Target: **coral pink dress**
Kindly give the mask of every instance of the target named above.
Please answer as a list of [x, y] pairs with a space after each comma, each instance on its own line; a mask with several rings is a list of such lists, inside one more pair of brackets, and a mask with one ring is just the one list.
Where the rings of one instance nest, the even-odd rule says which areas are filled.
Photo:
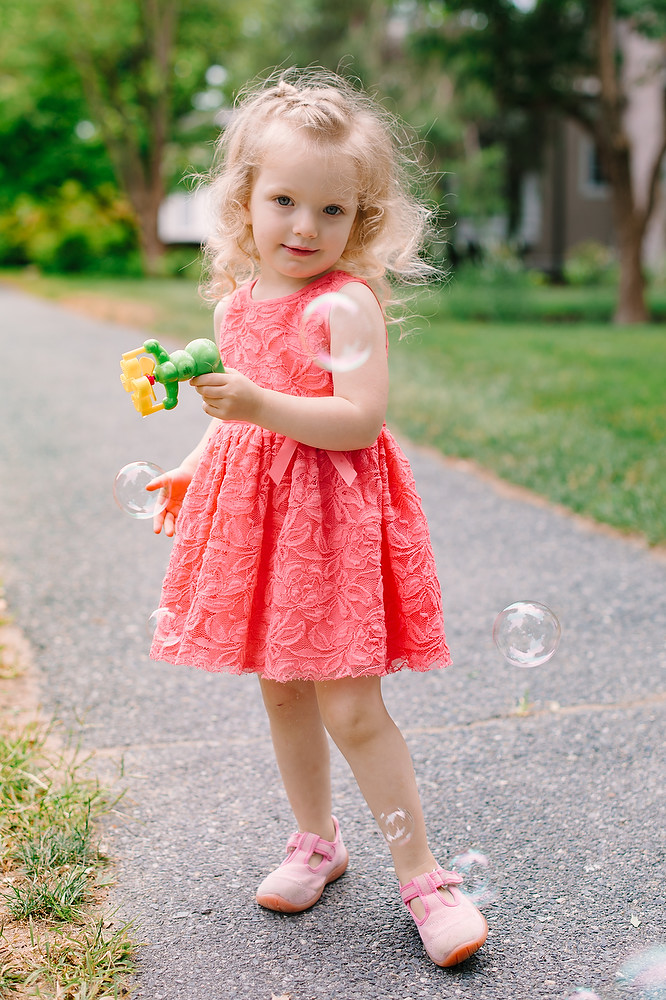
[[[160, 603], [165, 623], [152, 643], [152, 658], [232, 674], [256, 673], [278, 681], [302, 679], [321, 681], [351, 676], [382, 675], [405, 668], [423, 672], [450, 663], [444, 632], [440, 590], [426, 522], [408, 462], [385, 426], [372, 447], [343, 453], [306, 446], [252, 424], [220, 421], [197, 467], [178, 518], [177, 531]], [[219, 346], [223, 361], [265, 387], [300, 396], [332, 395], [332, 375], [313, 363], [302, 348], [298, 330], [303, 310], [315, 296], [343, 288], [351, 276], [339, 271], [325, 275], [298, 292], [279, 299], [252, 301], [252, 283], [236, 290], [226, 311]]]

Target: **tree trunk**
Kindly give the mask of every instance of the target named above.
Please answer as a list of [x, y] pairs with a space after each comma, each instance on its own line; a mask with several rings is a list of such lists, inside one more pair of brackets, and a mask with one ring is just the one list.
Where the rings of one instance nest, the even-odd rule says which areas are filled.
[[617, 24], [614, 0], [592, 0], [596, 31], [597, 62], [601, 91], [599, 101], [600, 113], [594, 128], [600, 154], [611, 186], [613, 210], [620, 260], [620, 278], [618, 299], [614, 319], [618, 323], [640, 323], [648, 321], [648, 314], [645, 299], [645, 279], [642, 267], [642, 248], [649, 209], [641, 209], [636, 194], [633, 173], [631, 142], [626, 130], [624, 118], [627, 96], [618, 75], [616, 43]]
[[127, 193], [137, 219], [142, 260], [147, 276], [158, 276], [161, 272], [161, 266], [166, 248], [159, 236], [158, 229], [159, 210], [165, 196], [165, 191], [162, 170], [162, 161], [164, 142], [161, 137], [153, 138], [153, 144], [149, 158], [141, 160], [139, 154], [117, 157], [119, 179]]
[[147, 275], [159, 275], [165, 247], [158, 235], [158, 212], [165, 194], [162, 167], [171, 114], [171, 63], [179, 9], [179, 0], [138, 0], [137, 35], [128, 44], [125, 54], [126, 67], [119, 69], [117, 60], [103, 58], [96, 50], [94, 40], [73, 35], [72, 58], [79, 71], [93, 118], [98, 124], [120, 187], [126, 194], [136, 216], [143, 264]]
[[619, 232], [620, 269], [619, 292], [614, 319], [616, 323], [630, 324], [646, 322], [650, 319], [645, 298], [646, 284], [642, 264], [642, 253], [643, 233], [641, 228], [634, 219], [629, 219], [623, 230]]
[[159, 208], [164, 195], [162, 183], [156, 182], [152, 188], [139, 191], [129, 191], [129, 197], [138, 221], [141, 252], [144, 269], [148, 276], [158, 276], [162, 271], [162, 263], [166, 248], [158, 233], [158, 218]]
[[615, 144], [601, 151], [611, 183], [613, 213], [619, 254], [620, 274], [617, 303], [614, 316], [614, 322], [627, 324], [648, 322], [649, 317], [645, 298], [646, 284], [642, 260], [643, 244], [648, 214], [638, 206], [635, 196], [631, 165], [631, 154], [626, 142], [618, 142], [617, 136]]

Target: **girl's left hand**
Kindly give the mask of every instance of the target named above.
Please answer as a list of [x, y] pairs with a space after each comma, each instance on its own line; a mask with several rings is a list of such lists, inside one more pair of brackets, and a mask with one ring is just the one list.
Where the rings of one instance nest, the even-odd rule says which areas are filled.
[[235, 369], [227, 368], [224, 373], [201, 375], [190, 380], [190, 384], [195, 388], [202, 398], [204, 411], [211, 416], [223, 420], [256, 423], [264, 390]]

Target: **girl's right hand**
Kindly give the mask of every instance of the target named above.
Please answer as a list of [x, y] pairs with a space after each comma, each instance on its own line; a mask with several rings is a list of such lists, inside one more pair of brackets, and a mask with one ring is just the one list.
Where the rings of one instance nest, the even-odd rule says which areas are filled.
[[160, 533], [163, 527], [166, 535], [171, 538], [176, 532], [176, 522], [188, 487], [191, 481], [193, 473], [179, 466], [154, 479], [145, 488], [150, 491], [166, 488], [169, 492], [169, 500], [164, 510], [154, 516], [153, 521], [153, 529], [156, 534]]

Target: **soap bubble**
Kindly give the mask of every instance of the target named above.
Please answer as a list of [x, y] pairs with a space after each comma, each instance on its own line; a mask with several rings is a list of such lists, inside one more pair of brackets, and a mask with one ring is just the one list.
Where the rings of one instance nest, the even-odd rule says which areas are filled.
[[113, 488], [114, 497], [118, 505], [124, 512], [137, 519], [146, 519], [151, 518], [165, 509], [169, 499], [169, 492], [165, 489], [148, 492], [146, 486], [150, 481], [163, 474], [164, 470], [155, 464], [140, 461], [128, 464], [119, 471], [115, 478]]
[[561, 627], [555, 614], [546, 606], [535, 602], [515, 602], [499, 613], [493, 627], [493, 638], [499, 650], [509, 663], [516, 666], [525, 667], [538, 666], [548, 661], [558, 649], [561, 633]]
[[[320, 368], [333, 373], [346, 373], [360, 368], [370, 358], [371, 346], [368, 338], [358, 330], [361, 310], [355, 301], [341, 292], [327, 292], [313, 299], [304, 310], [299, 329], [301, 343], [308, 354]], [[335, 330], [332, 344], [331, 340], [331, 329]], [[350, 323], [354, 329], [349, 329]]]
[[409, 811], [399, 808], [389, 812], [380, 814], [378, 822], [382, 833], [386, 841], [389, 845], [396, 844], [406, 844], [410, 841], [414, 831], [414, 822], [413, 817]]
[[176, 619], [175, 613], [164, 607], [160, 607], [153, 612], [149, 617], [147, 625], [150, 636], [157, 642], [166, 647], [173, 646], [179, 642], [180, 636], [175, 627]]
[[625, 961], [618, 971], [617, 978], [621, 985], [627, 985], [635, 988], [643, 1000], [666, 1000], [666, 945], [654, 945], [642, 951]]
[[454, 857], [450, 867], [464, 878], [462, 890], [471, 901], [477, 905], [493, 902], [495, 893], [491, 886], [488, 871], [488, 860], [485, 855], [476, 851], [470, 850]]

